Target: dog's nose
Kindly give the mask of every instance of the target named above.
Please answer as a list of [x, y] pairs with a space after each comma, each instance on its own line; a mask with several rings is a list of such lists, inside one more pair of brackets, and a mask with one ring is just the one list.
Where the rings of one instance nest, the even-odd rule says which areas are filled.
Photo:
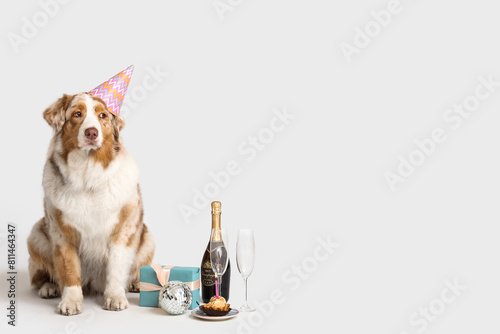
[[85, 135], [87, 139], [93, 140], [97, 138], [98, 136], [98, 130], [96, 128], [92, 127], [85, 130]]

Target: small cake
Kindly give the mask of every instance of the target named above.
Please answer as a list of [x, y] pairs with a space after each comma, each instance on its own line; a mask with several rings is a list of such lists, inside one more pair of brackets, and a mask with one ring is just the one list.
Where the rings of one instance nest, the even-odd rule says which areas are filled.
[[200, 309], [208, 315], [213, 316], [220, 316], [225, 315], [231, 310], [230, 305], [231, 304], [227, 304], [225, 298], [221, 296], [220, 295], [217, 299], [214, 295], [210, 300], [210, 302], [204, 305], [200, 306]]

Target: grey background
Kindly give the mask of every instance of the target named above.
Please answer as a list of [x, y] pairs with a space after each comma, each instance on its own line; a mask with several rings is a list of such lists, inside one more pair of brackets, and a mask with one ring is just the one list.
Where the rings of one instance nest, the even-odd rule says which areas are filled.
[[[498, 4], [490, 1], [401, 1], [402, 10], [349, 63], [339, 49], [342, 42], [354, 43], [355, 30], [374, 20], [370, 12], [386, 9], [390, 1], [224, 1], [234, 8], [221, 19], [211, 1], [73, 1], [61, 5], [38, 32], [16, 51], [9, 41], [9, 34], [21, 34], [24, 18], [30, 21], [42, 9], [38, 1], [3, 1], [0, 6], [1, 51], [1, 110], [0, 219], [1, 250], [5, 254], [7, 221], [18, 225], [18, 332], [60, 333], [108, 331], [172, 331], [216, 333], [271, 333], [281, 330], [304, 332], [321, 323], [331, 333], [465, 333], [498, 331], [499, 294], [498, 241], [499, 161], [498, 157], [500, 90], [492, 94], [455, 131], [441, 119], [446, 110], [473, 93], [480, 75], [500, 80], [498, 32]], [[240, 162], [242, 169], [219, 194], [208, 199], [223, 201], [223, 226], [229, 228], [233, 268], [230, 304], [238, 308], [243, 300], [243, 288], [234, 256], [237, 229], [254, 228], [258, 260], [249, 281], [251, 302], [265, 305], [274, 289], [282, 292], [286, 301], [270, 309], [260, 308], [251, 319], [247, 313], [224, 323], [201, 322], [188, 316], [168, 317], [162, 310], [139, 308], [137, 296], [130, 296], [130, 309], [119, 313], [103, 311], [97, 298], [86, 298], [84, 315], [68, 318], [55, 314], [57, 300], [43, 301], [28, 287], [26, 239], [32, 226], [43, 215], [41, 176], [52, 131], [41, 117], [44, 109], [64, 93], [86, 92], [133, 63], [136, 67], [125, 103], [138, 103], [127, 112], [122, 138], [140, 167], [147, 222], [158, 241], [155, 263], [198, 266], [210, 235], [210, 211], [207, 205], [187, 223], [180, 213], [180, 205], [191, 205], [195, 189], [202, 189], [210, 180], [209, 172], [222, 170], [231, 159]], [[400, 155], [406, 157], [417, 148], [414, 141], [429, 137], [437, 126], [446, 130], [447, 138], [406, 181], [391, 192], [383, 173], [396, 170]], [[249, 163], [237, 151], [238, 146], [267, 127], [275, 109], [285, 108], [296, 117]], [[423, 330], [409, 323], [411, 315], [439, 298], [446, 281], [456, 279], [467, 289]], [[322, 263], [311, 260], [319, 239], [328, 237], [342, 245]], [[298, 291], [283, 279], [292, 267], [312, 265], [308, 278], [301, 278]], [[153, 89], [140, 96], [143, 79], [156, 68], [169, 74]], [[5, 279], [1, 279], [2, 310], [7, 305]], [[2, 328], [13, 331], [2, 314]], [[133, 100], [130, 92], [135, 89], [140, 101]], [[6, 260], [0, 260], [2, 272], [6, 272]]]

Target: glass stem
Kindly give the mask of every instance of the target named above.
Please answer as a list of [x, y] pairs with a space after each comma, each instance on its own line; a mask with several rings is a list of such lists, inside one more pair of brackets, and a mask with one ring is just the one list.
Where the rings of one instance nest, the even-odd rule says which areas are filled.
[[244, 281], [244, 285], [245, 285], [244, 291], [245, 293], [244, 292], [245, 298], [245, 305], [248, 305], [248, 291], [247, 284], [248, 276], [245, 276], [243, 277]]
[[218, 288], [219, 296], [222, 296], [221, 284], [222, 280], [222, 275], [219, 275], [218, 278], [217, 282]]

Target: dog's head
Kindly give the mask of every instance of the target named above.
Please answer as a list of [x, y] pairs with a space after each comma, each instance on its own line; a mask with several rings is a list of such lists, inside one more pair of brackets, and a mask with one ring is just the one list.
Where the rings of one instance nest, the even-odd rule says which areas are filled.
[[61, 137], [64, 148], [67, 152], [74, 150], [78, 150], [95, 151], [105, 147], [113, 148], [119, 141], [119, 133], [126, 123], [121, 116], [112, 114], [107, 108], [106, 103], [101, 99], [86, 93], [81, 93], [74, 95], [64, 95], [45, 110], [43, 114], [44, 118], [50, 126], [52, 126], [56, 134]]

